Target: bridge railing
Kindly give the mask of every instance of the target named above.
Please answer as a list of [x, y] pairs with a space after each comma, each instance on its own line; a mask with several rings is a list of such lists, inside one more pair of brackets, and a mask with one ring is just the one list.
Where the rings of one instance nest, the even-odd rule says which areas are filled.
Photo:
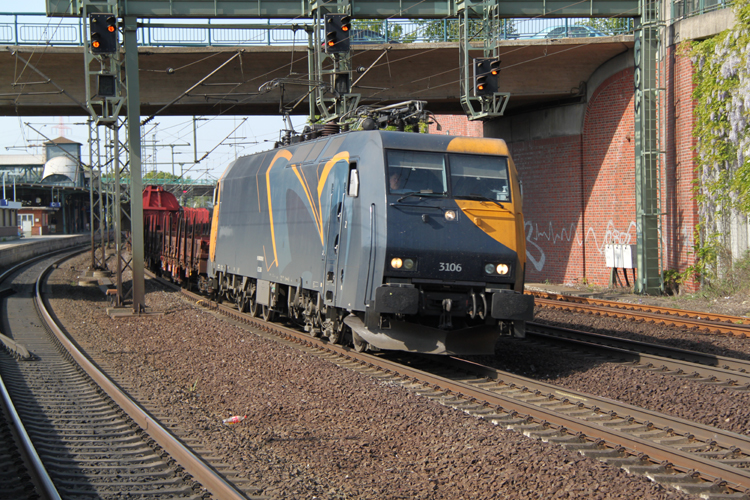
[[731, 0], [674, 0], [672, 4], [672, 22], [713, 11], [731, 6], [734, 2]]
[[[138, 29], [138, 43], [144, 46], [249, 46], [292, 45], [307, 46], [307, 33], [301, 29], [294, 32], [289, 29], [273, 28], [270, 23], [268, 28], [248, 27], [231, 27], [232, 20], [190, 20], [191, 24], [205, 22], [205, 27], [168, 27], [163, 25], [178, 22], [174, 20], [144, 20], [144, 26]], [[82, 46], [87, 25], [84, 19], [77, 18], [47, 18], [44, 13], [0, 13], [0, 45], [31, 45]], [[373, 43], [458, 42], [458, 22], [454, 19], [438, 20], [353, 20], [352, 44]], [[630, 18], [610, 19], [563, 18], [559, 19], [504, 19], [500, 27], [500, 39], [553, 38], [614, 35], [632, 33], [633, 23]], [[481, 39], [481, 22], [471, 22], [471, 29], [476, 31], [477, 40]], [[686, 2], [700, 3], [721, 2], [727, 0], [680, 0]], [[211, 26], [219, 21], [222, 26]]]
[[142, 181], [144, 185], [165, 185], [204, 186], [211, 186], [215, 185], [217, 181], [214, 179], [162, 179], [146, 178], [144, 177]]

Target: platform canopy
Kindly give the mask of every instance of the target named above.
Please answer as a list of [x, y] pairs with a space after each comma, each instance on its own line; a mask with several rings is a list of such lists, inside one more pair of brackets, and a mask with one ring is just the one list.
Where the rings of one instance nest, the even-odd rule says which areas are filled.
[[[319, 8], [335, 11], [337, 6], [347, 4], [314, 0], [132, 0], [120, 0], [120, 15], [144, 18], [291, 19], [304, 19], [313, 17], [314, 9]], [[501, 0], [497, 2], [498, 17], [519, 18], [543, 16], [556, 18], [569, 17], [639, 17], [639, 2], [635, 0], [519, 0], [511, 1]], [[464, 0], [351, 0], [351, 14], [353, 18], [372, 19], [397, 18], [404, 19], [437, 19], [457, 17], [459, 8], [469, 8], [472, 17], [480, 17], [484, 5], [495, 3]], [[46, 12], [49, 17], [77, 17], [81, 15], [83, 2], [79, 0], [46, 0]], [[89, 2], [88, 12], [97, 12], [96, 2]], [[107, 4], [102, 2], [106, 10]]]

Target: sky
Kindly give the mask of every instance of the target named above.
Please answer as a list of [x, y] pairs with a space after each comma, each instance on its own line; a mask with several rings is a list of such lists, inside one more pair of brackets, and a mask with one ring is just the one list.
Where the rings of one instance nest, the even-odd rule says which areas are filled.
[[[187, 176], [196, 179], [217, 179], [229, 163], [237, 157], [271, 149], [284, 126], [282, 116], [203, 116], [195, 122], [197, 140], [194, 148], [192, 116], [160, 116], [142, 128], [143, 145], [142, 168], [143, 173], [154, 170], [172, 173], [173, 157], [175, 173], [179, 176], [181, 167]], [[89, 131], [85, 116], [63, 116], [35, 117], [16, 116], [12, 117], [0, 117], [0, 155], [11, 154], [37, 154], [42, 152], [41, 145], [48, 140], [62, 136], [83, 144], [82, 153], [84, 162], [88, 164], [88, 141]], [[19, 10], [19, 1], [0, 0], [0, 13], [45, 13], [45, 0], [26, 0], [23, 4], [23, 10]], [[292, 116], [292, 125], [300, 133], [306, 122], [307, 116]], [[197, 148], [197, 159], [212, 151], [204, 160], [194, 165]], [[100, 136], [104, 137], [104, 129], [100, 126]]]

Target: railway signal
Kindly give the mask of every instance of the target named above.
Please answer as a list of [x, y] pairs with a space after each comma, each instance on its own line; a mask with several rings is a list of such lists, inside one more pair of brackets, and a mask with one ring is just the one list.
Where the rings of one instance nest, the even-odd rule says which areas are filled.
[[500, 60], [493, 58], [475, 58], [473, 61], [474, 96], [479, 96], [492, 95], [499, 91], [499, 70]]
[[338, 53], [344, 53], [350, 51], [351, 16], [344, 14], [325, 14], [325, 52], [329, 54]]
[[107, 54], [116, 53], [118, 49], [118, 37], [117, 20], [114, 15], [105, 13], [95, 13], [89, 15], [90, 26], [91, 52], [95, 54]]

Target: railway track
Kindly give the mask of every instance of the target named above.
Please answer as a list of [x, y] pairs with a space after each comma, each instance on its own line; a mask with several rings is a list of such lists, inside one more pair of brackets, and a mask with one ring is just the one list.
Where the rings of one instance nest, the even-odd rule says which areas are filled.
[[725, 386], [740, 391], [750, 392], [750, 361], [632, 340], [530, 322], [527, 326], [527, 338], [531, 340], [537, 339], [549, 343], [554, 343], [633, 363], [635, 367], [708, 384]]
[[594, 396], [573, 391], [455, 358], [418, 356], [402, 353], [375, 356], [328, 343], [305, 333], [239, 313], [236, 309], [212, 303], [199, 296], [183, 290], [192, 300], [221, 314], [251, 326], [256, 333], [286, 343], [339, 365], [407, 388], [428, 398], [538, 439], [551, 442], [674, 487], [687, 493], [710, 499], [747, 499], [750, 491], [750, 437], [745, 436]]
[[[206, 498], [212, 495], [217, 498], [249, 498], [231, 485], [163, 427], [154, 417], [141, 408], [100, 371], [67, 337], [55, 323], [45, 304], [42, 294], [45, 276], [56, 258], [48, 257], [34, 264], [16, 267], [0, 277], [7, 287], [12, 287], [16, 293], [3, 301], [4, 329], [16, 346], [25, 346], [31, 356], [22, 362], [18, 352], [0, 354], [0, 375], [9, 393], [12, 406], [8, 411], [17, 413], [19, 433], [27, 433], [33, 446], [32, 453], [38, 455], [41, 465], [38, 471], [18, 471], [15, 475], [35, 478], [46, 474], [50, 479], [51, 492], [40, 491], [38, 478], [17, 486], [28, 493], [27, 498], [127, 498]], [[13, 495], [2, 498], [25, 498]]]
[[535, 302], [537, 306], [566, 311], [600, 315], [609, 317], [634, 319], [672, 326], [687, 328], [717, 334], [729, 334], [741, 337], [750, 337], [750, 318], [684, 310], [616, 301], [554, 294], [545, 292], [526, 292], [535, 296]]

